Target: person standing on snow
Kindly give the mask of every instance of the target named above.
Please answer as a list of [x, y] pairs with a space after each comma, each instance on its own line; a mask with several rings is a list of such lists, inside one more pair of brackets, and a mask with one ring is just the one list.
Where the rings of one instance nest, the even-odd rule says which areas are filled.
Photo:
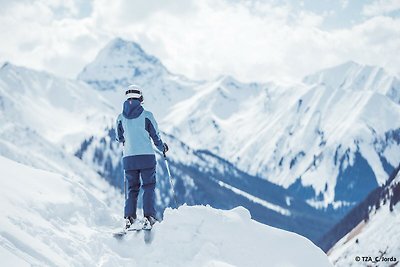
[[[141, 88], [136, 85], [130, 85], [125, 92], [126, 100], [123, 105], [123, 112], [117, 117], [116, 133], [116, 138], [118, 142], [123, 143], [123, 166], [128, 184], [127, 196], [125, 200], [124, 216], [126, 223], [126, 229], [143, 227], [143, 229], [151, 229], [152, 225], [156, 222], [155, 199], [156, 171], [156, 159], [150, 137], [159, 151], [165, 153], [169, 150], [167, 144], [162, 141], [159, 134], [157, 124], [152, 113], [144, 109], [142, 105], [143, 101], [143, 96]], [[141, 185], [140, 176], [143, 184], [142, 187], [144, 191], [143, 198], [144, 222], [142, 226], [136, 217], [137, 201]]]

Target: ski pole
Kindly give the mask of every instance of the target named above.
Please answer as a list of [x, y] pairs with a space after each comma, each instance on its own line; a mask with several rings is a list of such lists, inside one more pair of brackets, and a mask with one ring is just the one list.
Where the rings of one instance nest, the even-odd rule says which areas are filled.
[[126, 174], [124, 169], [124, 200], [125, 202], [127, 198], [126, 187]]
[[123, 173], [124, 177], [124, 204], [123, 215], [125, 219], [125, 208], [127, 196], [126, 189], [126, 173], [124, 169]]
[[177, 209], [178, 207], [176, 197], [174, 190], [174, 186], [171, 175], [168, 162], [166, 156], [165, 152], [163, 153], [164, 155], [164, 159], [167, 171], [169, 178], [170, 183], [173, 195], [175, 206]]

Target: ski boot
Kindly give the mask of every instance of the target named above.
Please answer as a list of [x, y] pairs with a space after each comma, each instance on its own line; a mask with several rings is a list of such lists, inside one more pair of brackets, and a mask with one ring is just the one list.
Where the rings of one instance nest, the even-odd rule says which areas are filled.
[[125, 220], [125, 230], [127, 230], [132, 226], [135, 221], [135, 219], [133, 217], [129, 216], [130, 217], [126, 217]]
[[137, 231], [142, 229], [143, 228], [143, 224], [140, 220], [133, 217], [129, 217], [125, 219], [126, 223], [125, 230], [128, 231]]
[[153, 217], [151, 216], [145, 216], [144, 218], [143, 229], [146, 230], [151, 230], [153, 225], [158, 221]]

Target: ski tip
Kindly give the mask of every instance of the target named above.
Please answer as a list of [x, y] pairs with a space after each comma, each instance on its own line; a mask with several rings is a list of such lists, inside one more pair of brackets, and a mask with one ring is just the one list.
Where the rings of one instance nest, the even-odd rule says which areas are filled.
[[126, 232], [124, 231], [121, 232], [113, 233], [113, 237], [117, 239], [122, 239], [123, 237], [124, 235], [125, 237]]

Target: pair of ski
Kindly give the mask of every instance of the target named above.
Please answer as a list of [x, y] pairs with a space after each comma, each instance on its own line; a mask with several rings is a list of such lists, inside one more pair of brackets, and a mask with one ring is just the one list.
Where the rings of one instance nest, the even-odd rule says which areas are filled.
[[151, 231], [152, 227], [153, 226], [148, 227], [147, 228], [143, 220], [139, 220], [141, 221], [138, 221], [133, 224], [127, 229], [125, 227], [120, 231], [113, 233], [113, 236], [118, 239], [120, 239], [124, 237], [128, 232], [138, 232], [143, 230], [146, 231]]

